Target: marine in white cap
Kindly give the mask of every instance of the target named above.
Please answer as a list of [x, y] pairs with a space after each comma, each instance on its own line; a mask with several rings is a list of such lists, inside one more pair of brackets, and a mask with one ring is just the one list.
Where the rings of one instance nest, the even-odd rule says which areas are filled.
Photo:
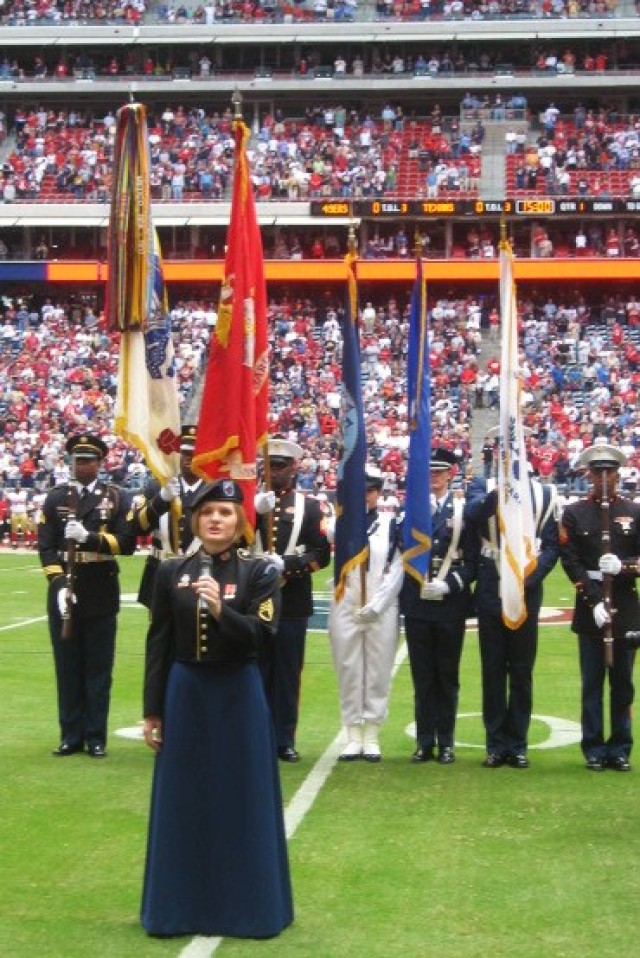
[[283, 436], [276, 435], [268, 440], [267, 449], [268, 465], [267, 473], [272, 488], [257, 494], [255, 503], [258, 519], [256, 545], [277, 567], [283, 580], [281, 617], [276, 635], [262, 662], [262, 673], [275, 727], [278, 756], [282, 761], [297, 762], [300, 758], [296, 745], [301, 679], [304, 662], [307, 622], [313, 611], [312, 574], [330, 563], [330, 548], [326, 535], [325, 517], [319, 501], [296, 490], [296, 467], [304, 452], [302, 447]]
[[[582, 749], [588, 770], [598, 772], [608, 768], [622, 772], [629, 771], [632, 743], [631, 710], [634, 694], [632, 677], [633, 653], [626, 640], [627, 632], [639, 629], [640, 611], [636, 582], [640, 571], [640, 504], [619, 495], [619, 468], [626, 464], [626, 455], [618, 448], [601, 439], [581, 452], [580, 463], [586, 469], [591, 488], [588, 497], [570, 504], [564, 510], [560, 535], [562, 566], [576, 589], [572, 629], [578, 636], [582, 685]], [[610, 730], [607, 737], [604, 731], [604, 683], [609, 670], [610, 706]], [[605, 644], [612, 648], [612, 665], [606, 669]]]

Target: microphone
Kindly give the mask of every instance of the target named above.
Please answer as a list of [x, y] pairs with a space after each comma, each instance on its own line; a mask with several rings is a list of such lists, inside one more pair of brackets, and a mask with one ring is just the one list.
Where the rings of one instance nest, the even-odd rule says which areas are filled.
[[[212, 560], [210, 555], [202, 550], [200, 561], [200, 577], [206, 576], [210, 576], [212, 571]], [[208, 608], [206, 600], [201, 595], [199, 598], [199, 609], [200, 613], [208, 613]]]

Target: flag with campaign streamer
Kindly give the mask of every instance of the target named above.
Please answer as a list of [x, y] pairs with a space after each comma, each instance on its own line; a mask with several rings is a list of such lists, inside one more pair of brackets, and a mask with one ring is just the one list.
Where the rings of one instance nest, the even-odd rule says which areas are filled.
[[249, 131], [242, 118], [234, 120], [235, 155], [232, 203], [223, 281], [215, 330], [212, 338], [197, 431], [192, 468], [206, 479], [232, 478], [243, 487], [245, 508], [250, 524], [254, 524], [254, 498], [257, 481], [257, 449], [265, 444], [267, 436], [268, 384], [268, 347], [263, 252], [246, 152]]
[[417, 259], [417, 274], [411, 299], [408, 353], [408, 388], [409, 446], [403, 531], [403, 565], [406, 572], [421, 584], [428, 575], [432, 537], [430, 481], [431, 433], [430, 402], [429, 331], [426, 298], [426, 285], [423, 274], [422, 261]]
[[107, 246], [108, 272], [106, 309], [109, 328], [113, 331], [144, 327], [146, 321], [154, 283], [154, 250], [152, 230], [149, 178], [150, 163], [146, 108], [143, 104], [131, 103], [117, 111], [114, 150], [112, 195]]
[[[363, 567], [368, 557], [365, 468], [366, 462], [366, 442], [361, 383], [361, 367], [358, 322], [358, 308], [357, 285], [354, 271], [356, 256], [351, 250], [346, 257], [348, 272], [347, 300], [342, 331], [343, 345], [340, 421], [341, 451], [337, 474], [334, 573], [334, 586], [335, 598], [339, 601], [344, 595], [347, 574], [354, 568]], [[363, 594], [363, 604], [367, 600]]]
[[[173, 342], [162, 268], [160, 244], [152, 223], [148, 175], [148, 144], [145, 106], [131, 103], [118, 111], [114, 176], [116, 183], [109, 232], [109, 284], [107, 308], [111, 331], [121, 330], [117, 391], [115, 409], [115, 433], [141, 451], [148, 467], [161, 484], [179, 473], [180, 415]], [[135, 197], [120, 196], [120, 191], [126, 191], [126, 183], [134, 189]]]
[[535, 524], [521, 407], [521, 375], [518, 356], [518, 322], [515, 285], [513, 275], [513, 255], [509, 242], [503, 238], [500, 247], [501, 350], [498, 477], [498, 508], [497, 512], [501, 543], [500, 556], [500, 588], [503, 622], [508, 628], [517, 629], [527, 617], [524, 585], [526, 576], [536, 568]]

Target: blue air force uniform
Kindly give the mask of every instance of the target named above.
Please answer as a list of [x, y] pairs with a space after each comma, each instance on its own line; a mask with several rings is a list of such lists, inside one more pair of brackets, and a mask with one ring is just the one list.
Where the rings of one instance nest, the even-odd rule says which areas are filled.
[[517, 629], [508, 628], [503, 621], [500, 585], [500, 557], [501, 539], [497, 519], [497, 490], [492, 491], [469, 502], [466, 511], [466, 517], [477, 555], [477, 579], [474, 598], [478, 622], [482, 677], [483, 718], [486, 732], [487, 766], [492, 767], [508, 762], [519, 768], [527, 766], [528, 733], [533, 705], [533, 669], [537, 652], [538, 619], [543, 597], [543, 581], [555, 565], [559, 555], [558, 525], [555, 503], [555, 488], [530, 481], [538, 543], [536, 568], [525, 580], [526, 618]]
[[[432, 541], [428, 579], [441, 578], [448, 588], [445, 594], [425, 596], [420, 582], [406, 570], [400, 595], [400, 609], [404, 616], [405, 629], [414, 694], [416, 729], [416, 750], [413, 760], [426, 761], [434, 757], [433, 750], [437, 745], [440, 761], [452, 761], [459, 690], [459, 669], [467, 617], [470, 613], [471, 601], [470, 585], [475, 577], [475, 569], [468, 545], [468, 534], [463, 517], [463, 503], [448, 490], [432, 515]], [[430, 469], [450, 468], [456, 463], [455, 457], [447, 450], [432, 450]]]

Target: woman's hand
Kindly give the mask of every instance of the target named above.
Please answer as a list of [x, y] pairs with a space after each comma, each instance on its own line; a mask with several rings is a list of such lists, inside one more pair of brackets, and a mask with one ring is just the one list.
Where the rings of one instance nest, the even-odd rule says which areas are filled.
[[206, 575], [202, 575], [193, 584], [194, 589], [199, 598], [205, 602], [210, 613], [215, 618], [219, 620], [221, 609], [220, 587], [218, 582], [210, 576]]
[[162, 744], [162, 720], [157, 716], [149, 716], [144, 719], [143, 728], [144, 737], [146, 744], [156, 752], [160, 751]]

